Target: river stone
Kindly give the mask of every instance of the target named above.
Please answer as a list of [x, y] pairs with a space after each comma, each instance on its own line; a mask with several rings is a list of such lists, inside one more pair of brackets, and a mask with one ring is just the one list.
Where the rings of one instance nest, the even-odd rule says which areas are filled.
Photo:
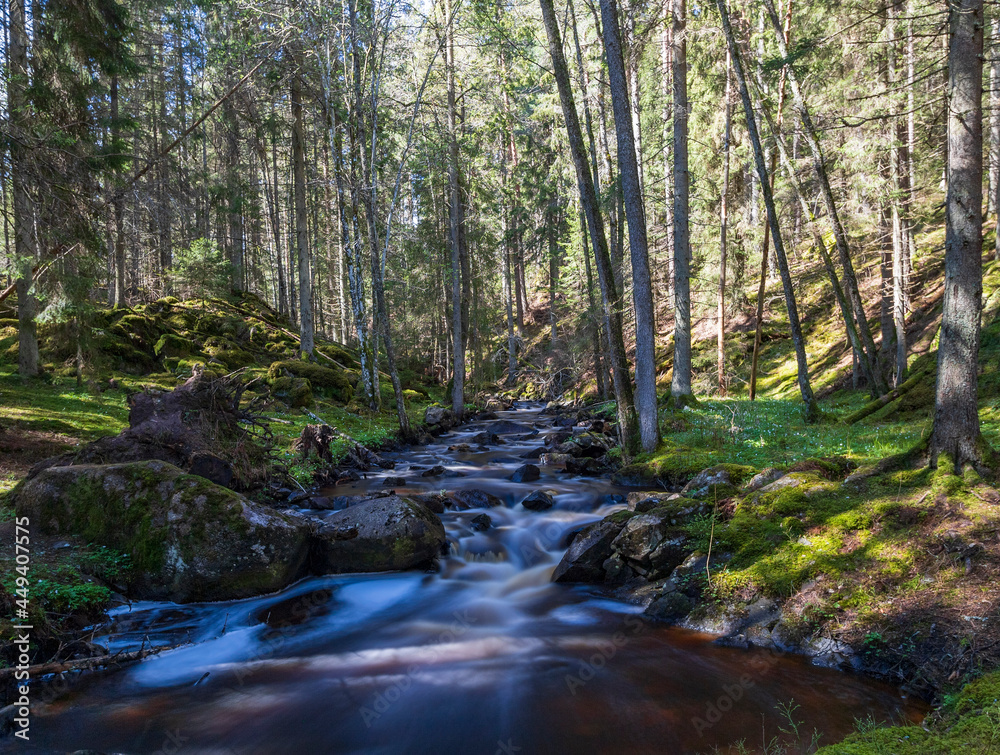
[[531, 482], [539, 479], [540, 473], [538, 466], [529, 463], [518, 468], [510, 477], [511, 481], [516, 483]]
[[681, 489], [682, 495], [690, 497], [701, 497], [716, 489], [733, 484], [728, 470], [721, 466], [715, 466], [701, 471]]
[[605, 577], [603, 564], [612, 554], [612, 543], [622, 530], [622, 524], [605, 520], [596, 523], [581, 531], [573, 541], [554, 571], [552, 578], [552, 582], [602, 582]]
[[383, 480], [383, 486], [385, 487], [406, 486], [406, 479], [402, 477], [388, 477]]
[[234, 492], [159, 460], [118, 464], [49, 467], [19, 485], [12, 493], [18, 516], [27, 516], [38, 530], [51, 535], [71, 534], [128, 554], [137, 572], [129, 590], [133, 597], [181, 602], [239, 599], [281, 589], [302, 575], [308, 551], [308, 526], [300, 518], [259, 505]]
[[[378, 572], [408, 569], [432, 560], [439, 554], [446, 540], [444, 528], [439, 518], [425, 506], [413, 500], [392, 495], [362, 502], [330, 516], [316, 531], [311, 556], [311, 564], [314, 571], [320, 573]], [[353, 528], [357, 535], [346, 540], [337, 535]]]
[[421, 477], [436, 477], [444, 475], [447, 470], [444, 466], [436, 465], [428, 469], [421, 472]]
[[686, 548], [687, 538], [683, 531], [673, 527], [662, 517], [652, 514], [642, 514], [629, 519], [612, 544], [613, 551], [625, 559], [636, 572], [650, 579], [668, 575], [673, 569], [683, 563], [689, 552]]
[[520, 459], [528, 459], [535, 460], [540, 459], [542, 455], [547, 453], [547, 449], [543, 446], [541, 446], [530, 450], [520, 455]]
[[407, 497], [425, 506], [435, 514], [443, 514], [450, 501], [448, 497], [440, 493], [427, 494], [411, 495]]
[[486, 432], [497, 435], [516, 434], [522, 434], [535, 432], [532, 427], [519, 423], [507, 420], [499, 420], [491, 424], [487, 427]]
[[542, 455], [539, 459], [539, 463], [543, 466], [548, 466], [565, 467], [568, 461], [569, 461], [573, 458], [568, 455], [555, 453], [548, 453]]
[[751, 478], [744, 489], [744, 493], [752, 493], [762, 488], [780, 478], [785, 473], [777, 468], [771, 467], [765, 469]]
[[477, 508], [492, 508], [502, 506], [503, 502], [500, 498], [482, 489], [464, 489], [451, 492], [451, 497], [454, 507], [461, 510]]
[[521, 501], [522, 506], [526, 509], [534, 511], [542, 511], [552, 508], [554, 504], [554, 500], [551, 495], [544, 491], [535, 491]]
[[601, 465], [596, 459], [587, 457], [577, 459], [570, 457], [566, 463], [566, 469], [567, 473], [590, 476], [595, 476], [601, 474]]
[[455, 425], [454, 415], [451, 410], [444, 407], [431, 406], [426, 409], [424, 418], [425, 424], [447, 430]]
[[483, 513], [476, 516], [471, 520], [472, 529], [476, 531], [485, 531], [489, 529], [494, 525], [488, 514]]
[[675, 493], [653, 492], [644, 492], [632, 492], [628, 493], [626, 498], [628, 510], [640, 513], [645, 513], [672, 500], [680, 498], [680, 494]]
[[477, 444], [486, 446], [503, 444], [504, 442], [497, 434], [488, 432], [479, 432], [471, 438], [471, 442]]

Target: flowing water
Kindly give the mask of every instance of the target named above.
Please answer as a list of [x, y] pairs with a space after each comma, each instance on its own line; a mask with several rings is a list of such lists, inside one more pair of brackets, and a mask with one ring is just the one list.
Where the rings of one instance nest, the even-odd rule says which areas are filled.
[[[851, 674], [811, 666], [806, 659], [762, 650], [745, 651], [714, 646], [710, 637], [648, 621], [639, 608], [610, 599], [595, 587], [551, 584], [550, 575], [573, 531], [622, 507], [622, 491], [603, 479], [576, 477], [545, 467], [539, 481], [517, 485], [507, 479], [551, 426], [538, 407], [523, 406], [500, 416], [538, 428], [543, 435], [508, 442], [479, 453], [448, 452], [447, 445], [467, 442], [488, 423], [468, 425], [441, 438], [437, 444], [391, 454], [397, 469], [328, 492], [351, 496], [382, 487], [385, 475], [415, 480], [397, 492], [427, 492], [464, 487], [488, 490], [508, 505], [487, 510], [494, 527], [478, 533], [470, 521], [485, 510], [448, 511], [443, 516], [452, 550], [436, 571], [307, 578], [279, 594], [236, 602], [204, 604], [137, 603], [119, 611], [105, 641], [111, 650], [190, 643], [118, 672], [78, 680], [70, 693], [34, 716], [30, 750], [61, 752], [87, 748], [107, 753], [260, 753], [648, 753], [727, 752], [740, 739], [754, 750], [789, 727], [779, 707], [793, 705], [807, 741], [814, 728], [830, 743], [851, 732], [857, 719], [918, 719], [923, 709], [890, 687]], [[517, 502], [539, 488], [554, 491], [556, 506], [547, 512], [526, 511]], [[450, 476], [422, 478], [408, 467], [447, 466]]]

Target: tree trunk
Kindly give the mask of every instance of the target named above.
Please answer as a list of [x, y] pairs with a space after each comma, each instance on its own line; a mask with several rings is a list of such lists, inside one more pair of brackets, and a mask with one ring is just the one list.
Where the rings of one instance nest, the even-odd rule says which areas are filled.
[[[117, 191], [113, 191], [113, 198], [110, 217], [112, 222], [112, 227], [108, 229], [109, 239], [112, 249], [112, 255], [115, 274], [113, 303], [115, 307], [125, 307], [127, 304], [125, 296], [126, 277], [126, 266], [124, 230], [123, 224], [124, 218], [123, 200]], [[110, 111], [112, 143], [115, 149], [120, 149], [119, 79], [116, 74], [111, 79], [110, 94]]]
[[671, 392], [674, 397], [691, 395], [691, 331], [689, 209], [687, 66], [686, 55], [686, 0], [672, 0], [672, 25], [673, 133], [674, 225], [673, 263], [674, 271], [674, 350]]
[[631, 457], [638, 445], [637, 426], [622, 332], [619, 295], [614, 280], [604, 227], [574, 99], [557, 20], [552, 0], [539, 0], [548, 41], [548, 46], [558, 89], [579, 188], [581, 201], [593, 245], [602, 295], [607, 330], [611, 348], [612, 371], [617, 404], [620, 435], [624, 454]]
[[718, 290], [717, 321], [717, 374], [719, 394], [725, 396], [727, 392], [725, 376], [725, 292], [726, 286], [728, 202], [730, 171], [731, 113], [731, 60], [727, 52], [726, 67], [726, 82], [724, 96], [724, 110], [723, 173], [720, 206], [720, 266]]
[[[756, 393], [764, 313], [764, 301], [768, 276], [770, 236], [766, 221], [762, 237], [761, 269], [759, 281], [756, 311], [755, 334], [752, 353], [749, 386], [749, 399], [753, 402], [756, 398]], [[786, 86], [786, 66], [783, 66], [780, 77], [777, 105], [776, 128], [772, 123], [771, 130], [776, 139], [780, 139]], [[783, 40], [787, 46], [790, 36], [790, 29], [792, 13], [792, 0], [788, 0], [783, 31]], [[773, 182], [776, 169], [777, 150], [770, 154], [770, 187], [773, 193]], [[759, 201], [753, 197], [751, 207], [751, 215], [758, 212]], [[759, 224], [759, 217], [751, 221], [756, 228]], [[763, 27], [763, 15], [759, 22]], [[757, 185], [755, 180], [752, 185]]]
[[[810, 147], [814, 171], [833, 231], [843, 275], [844, 288], [850, 300], [864, 348], [859, 358], [868, 361], [871, 374], [876, 377], [876, 384], [871, 387], [873, 392], [884, 393], [889, 389], [885, 381], [874, 367], [876, 363], [876, 350], [857, 282], [846, 234], [841, 223], [826, 169], [825, 161], [812, 120], [802, 93], [794, 66], [788, 64], [786, 68], [795, 106], [803, 128], [803, 132]], [[774, 0], [763, 0], [774, 31], [780, 54], [785, 58], [789, 58], [788, 47], [785, 43], [780, 19], [775, 11]]]
[[463, 321], [463, 241], [462, 227], [463, 223], [463, 206], [460, 188], [454, 46], [454, 26], [450, 0], [445, 0], [446, 37], [447, 99], [447, 116], [449, 168], [448, 173], [450, 211], [449, 215], [450, 225], [452, 282], [453, 350], [453, 374], [452, 411], [459, 419], [464, 415], [465, 351], [465, 325]]
[[742, 62], [730, 21], [725, 0], [716, 0], [740, 92], [755, 163], [767, 214], [775, 253], [781, 276], [797, 363], [798, 382], [802, 398], [806, 406], [806, 421], [818, 420], [819, 412], [810, 383], [803, 336], [797, 310], [792, 282], [778, 223], [778, 218], [767, 171], [767, 167]]
[[19, 347], [18, 354], [18, 373], [28, 378], [39, 373], [39, 355], [35, 321], [37, 304], [32, 288], [33, 267], [37, 259], [34, 210], [27, 183], [30, 174], [24, 138], [28, 130], [26, 125], [31, 120], [27, 90], [30, 79], [28, 64], [28, 44], [24, 0], [9, 0], [8, 8], [10, 29], [9, 56], [10, 78], [7, 95], [9, 120], [18, 138], [10, 140], [16, 267], [16, 282]]
[[621, 46], [618, 16], [615, 0], [600, 0], [604, 40], [617, 137], [619, 172], [622, 181], [623, 199], [628, 225], [635, 313], [636, 341], [635, 370], [635, 401], [638, 417], [642, 449], [647, 452], [655, 451], [660, 442], [657, 410], [654, 312], [648, 256], [647, 230], [636, 147], [633, 137], [633, 125], [629, 105], [629, 93]]
[[296, 243], [298, 264], [300, 332], [300, 349], [302, 358], [312, 358], [314, 347], [314, 329], [312, 303], [311, 261], [308, 234], [308, 221], [306, 205], [305, 158], [305, 140], [301, 92], [300, 71], [296, 70], [291, 77], [290, 98], [293, 122], [292, 139], [292, 152]]
[[983, 0], [954, 0], [949, 4], [950, 38], [948, 61], [949, 78], [948, 179], [946, 206], [945, 276], [942, 320], [939, 341], [934, 421], [930, 443], [930, 464], [936, 467], [945, 454], [958, 472], [967, 462], [976, 465], [983, 461], [986, 445], [980, 434], [977, 381], [982, 289], [982, 106]]
[[585, 265], [586, 281], [591, 329], [593, 356], [595, 376], [598, 394], [602, 399], [608, 396], [606, 376], [602, 354], [602, 346], [600, 319], [595, 301], [590, 256], [587, 251], [588, 245], [587, 227], [585, 214], [581, 208], [579, 213], [582, 253]]

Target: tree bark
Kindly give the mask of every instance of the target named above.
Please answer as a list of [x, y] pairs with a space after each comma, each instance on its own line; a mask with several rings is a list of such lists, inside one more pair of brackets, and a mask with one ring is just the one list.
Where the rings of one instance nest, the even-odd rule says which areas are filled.
[[983, 171], [982, 136], [983, 0], [952, 0], [949, 4], [950, 40], [948, 58], [949, 75], [948, 178], [946, 206], [945, 273], [942, 319], [939, 341], [934, 420], [930, 442], [930, 463], [936, 467], [946, 454], [957, 472], [967, 463], [978, 465], [984, 460], [986, 445], [980, 434], [977, 381], [982, 289], [982, 185]]
[[290, 99], [293, 122], [292, 139], [292, 154], [296, 241], [299, 285], [300, 347], [302, 358], [312, 358], [314, 347], [314, 330], [312, 300], [312, 284], [311, 259], [308, 234], [308, 220], [306, 204], [305, 157], [305, 141], [300, 74], [297, 69], [291, 77], [290, 92]]
[[726, 67], [726, 81], [724, 95], [724, 114], [723, 171], [720, 205], [720, 265], [717, 310], [717, 375], [719, 394], [725, 396], [727, 392], [725, 376], [725, 332], [726, 328], [725, 311], [726, 268], [727, 264], [728, 204], [730, 169], [731, 117], [731, 61], [727, 52]]
[[716, 0], [733, 65], [733, 69], [740, 91], [747, 127], [768, 219], [775, 253], [781, 276], [797, 363], [797, 374], [800, 393], [805, 404], [807, 421], [816, 421], [819, 416], [819, 409], [811, 388], [805, 351], [804, 340], [795, 300], [793, 286], [778, 222], [778, 218], [769, 180], [766, 163], [747, 82], [725, 0]]
[[454, 27], [451, 8], [451, 0], [445, 0], [446, 29], [447, 113], [449, 169], [448, 174], [450, 211], [449, 216], [450, 228], [452, 283], [453, 351], [453, 372], [452, 411], [460, 419], [464, 413], [465, 353], [465, 325], [463, 321], [463, 241], [462, 227], [463, 221], [463, 206], [460, 188], [454, 46]]
[[635, 404], [638, 417], [642, 450], [648, 452], [655, 451], [660, 442], [657, 410], [654, 311], [648, 256], [647, 229], [633, 127], [627, 79], [621, 46], [618, 14], [615, 0], [600, 0], [605, 48], [617, 136], [619, 172], [622, 182], [624, 208], [628, 224], [636, 334], [635, 377]]
[[[803, 128], [803, 132], [811, 151], [814, 171], [833, 231], [843, 275], [844, 288], [850, 300], [864, 348], [860, 358], [869, 362], [870, 372], [875, 375], [876, 384], [872, 386], [873, 392], [885, 393], [888, 389], [886, 382], [874, 367], [876, 363], [876, 350], [857, 282], [846, 234], [840, 219], [827, 173], [823, 153], [793, 65], [788, 65], [786, 69], [796, 109]], [[781, 22], [775, 10], [774, 0], [763, 0], [774, 31], [780, 54], [787, 59], [789, 55], [784, 39]]]
[[608, 251], [607, 239], [584, 143], [584, 139], [574, 99], [557, 20], [552, 0], [539, 0], [548, 42], [548, 46], [558, 89], [579, 188], [581, 201], [594, 250], [605, 313], [605, 320], [611, 348], [612, 372], [617, 404], [619, 430], [623, 451], [626, 456], [634, 454], [638, 444], [637, 426], [622, 332], [620, 302]]
[[24, 0], [9, 0], [8, 8], [10, 29], [9, 55], [10, 77], [7, 95], [10, 122], [19, 138], [10, 140], [16, 267], [16, 282], [19, 347], [18, 354], [18, 373], [28, 378], [39, 373], [39, 354], [35, 320], [37, 304], [32, 288], [32, 271], [38, 255], [34, 233], [34, 209], [28, 187], [30, 171], [27, 152], [23, 139], [27, 131], [26, 125], [30, 120], [27, 90], [30, 80], [28, 64], [28, 41]]
[[672, 0], [672, 46], [673, 120], [674, 235], [673, 242], [674, 292], [674, 350], [671, 392], [674, 397], [691, 395], [691, 348], [690, 253], [689, 223], [688, 122], [686, 39], [686, 0]]

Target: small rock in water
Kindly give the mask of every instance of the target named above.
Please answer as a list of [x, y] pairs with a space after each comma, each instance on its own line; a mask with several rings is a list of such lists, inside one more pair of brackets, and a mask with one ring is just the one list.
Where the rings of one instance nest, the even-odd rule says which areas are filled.
[[590, 475], [599, 475], [601, 466], [597, 460], [592, 458], [586, 457], [578, 459], [570, 457], [566, 462], [566, 471], [571, 474]]
[[473, 450], [469, 444], [465, 443], [462, 443], [450, 446], [449, 446], [447, 450], [453, 452], [468, 453]]
[[445, 467], [440, 465], [436, 465], [426, 470], [421, 473], [421, 477], [435, 477], [443, 475], [447, 471]]
[[502, 506], [503, 502], [499, 497], [480, 489], [466, 489], [455, 491], [451, 496], [456, 508], [462, 509], [481, 508], [490, 508]]
[[471, 442], [482, 445], [498, 445], [504, 442], [496, 433], [486, 432], [481, 432], [472, 437]]
[[445, 496], [438, 493], [431, 494], [410, 496], [411, 499], [421, 503], [434, 513], [439, 514], [444, 513], [447, 504], [450, 500]]
[[303, 490], [292, 493], [287, 500], [290, 505], [308, 505], [308, 499], [311, 499], [312, 494]]
[[490, 529], [493, 525], [492, 520], [489, 515], [484, 513], [476, 516], [471, 520], [471, 526], [476, 531], [484, 531]]
[[356, 482], [361, 480], [361, 475], [355, 470], [351, 469], [347, 469], [337, 473], [336, 476], [338, 483], [346, 481]]
[[407, 484], [405, 478], [399, 477], [387, 477], [383, 482], [383, 487], [403, 486]]
[[539, 479], [540, 475], [539, 467], [533, 464], [525, 464], [516, 470], [511, 476], [511, 480], [518, 483], [535, 481]]
[[544, 491], [535, 491], [521, 501], [523, 508], [534, 511], [542, 511], [552, 508], [554, 504], [554, 500], [551, 495]]
[[499, 435], [510, 434], [520, 434], [537, 432], [532, 427], [519, 423], [507, 420], [500, 420], [489, 425], [486, 432]]
[[542, 446], [530, 450], [521, 455], [520, 458], [525, 459], [539, 459], [543, 454], [547, 453], [547, 449]]

